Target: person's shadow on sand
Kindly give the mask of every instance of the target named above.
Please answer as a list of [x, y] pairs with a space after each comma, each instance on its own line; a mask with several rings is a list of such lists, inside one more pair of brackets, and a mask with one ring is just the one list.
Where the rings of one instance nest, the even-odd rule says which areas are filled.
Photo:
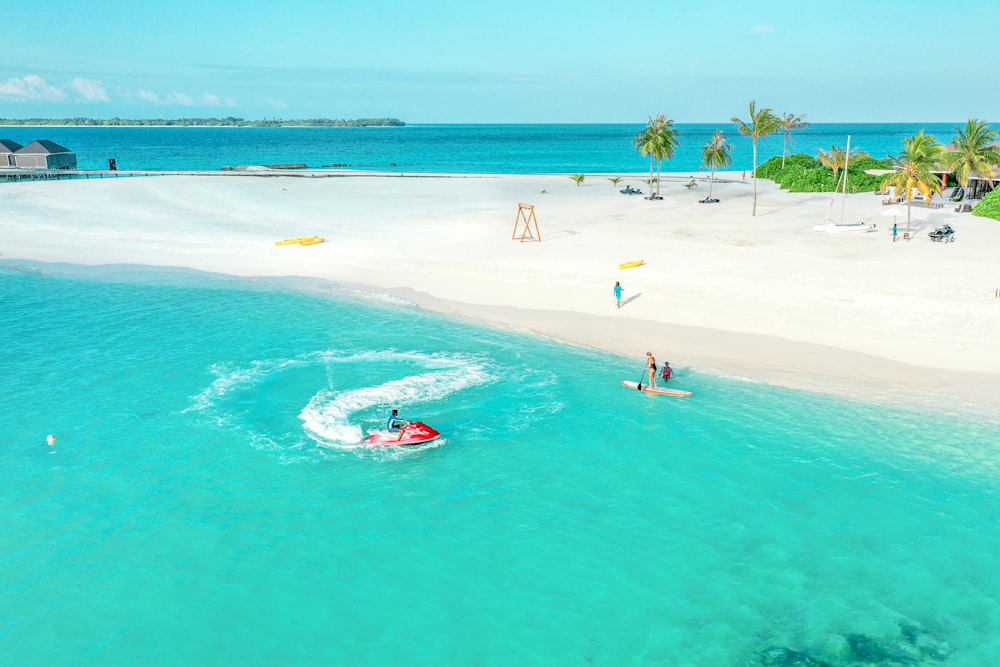
[[628, 298], [622, 301], [621, 302], [620, 306], [623, 307], [642, 296], [642, 293], [637, 293], [632, 295]]

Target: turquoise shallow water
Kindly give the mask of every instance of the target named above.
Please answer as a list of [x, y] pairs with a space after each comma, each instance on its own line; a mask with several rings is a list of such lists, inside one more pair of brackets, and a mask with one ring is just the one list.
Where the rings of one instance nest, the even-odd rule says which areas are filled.
[[[621, 379], [638, 379], [644, 350], [627, 359], [446, 319], [401, 302], [305, 281], [261, 281], [127, 268], [101, 270], [7, 262], [0, 264], [0, 397], [0, 507], [0, 654], [5, 665], [241, 665], [755, 665], [768, 647], [787, 646], [838, 665], [857, 661], [847, 635], [862, 635], [888, 652], [916, 651], [901, 635], [900, 620], [919, 625], [947, 660], [917, 653], [926, 664], [989, 665], [1000, 657], [998, 424], [988, 418], [847, 401], [693, 372], [675, 351], [653, 350], [671, 361], [692, 399], [651, 397], [619, 387]], [[395, 406], [446, 433], [437, 446], [398, 450], [360, 448], [357, 441]]]

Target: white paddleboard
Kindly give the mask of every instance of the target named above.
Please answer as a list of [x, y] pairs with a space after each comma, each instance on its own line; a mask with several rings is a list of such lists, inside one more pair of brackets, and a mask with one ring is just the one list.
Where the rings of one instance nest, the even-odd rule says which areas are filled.
[[[650, 387], [642, 384], [641, 391], [645, 393], [679, 397], [692, 396], [692, 392], [683, 390], [660, 387]], [[622, 381], [623, 386], [633, 389], [637, 389], [639, 386], [637, 382], [631, 381]]]

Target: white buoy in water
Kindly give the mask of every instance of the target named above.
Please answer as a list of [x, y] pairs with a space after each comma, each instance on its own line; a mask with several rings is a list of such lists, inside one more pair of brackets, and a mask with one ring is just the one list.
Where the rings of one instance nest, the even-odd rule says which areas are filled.
[[56, 436], [52, 434], [47, 435], [47, 442], [49, 446], [55, 446], [56, 440]]

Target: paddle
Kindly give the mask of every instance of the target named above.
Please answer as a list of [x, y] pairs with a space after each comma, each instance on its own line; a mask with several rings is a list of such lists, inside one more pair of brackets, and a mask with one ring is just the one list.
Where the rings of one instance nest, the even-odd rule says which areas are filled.
[[637, 390], [641, 391], [643, 387], [642, 386], [642, 380], [645, 376], [647, 371], [647, 369], [645, 366], [643, 370], [637, 385]]

